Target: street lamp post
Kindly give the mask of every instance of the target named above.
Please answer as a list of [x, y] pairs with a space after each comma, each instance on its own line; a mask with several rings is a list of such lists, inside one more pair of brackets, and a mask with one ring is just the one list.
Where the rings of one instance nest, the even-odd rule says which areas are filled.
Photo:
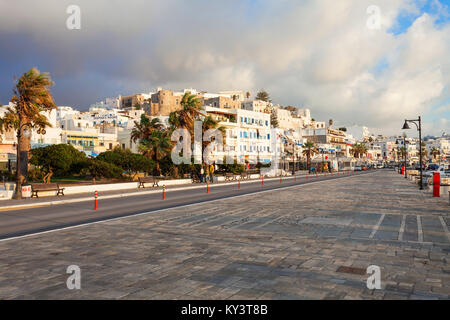
[[410, 129], [408, 122], [414, 123], [416, 125], [419, 135], [419, 151], [420, 171], [420, 190], [423, 190], [423, 177], [422, 150], [422, 145], [421, 118], [419, 115], [418, 119], [414, 119], [410, 120], [405, 119], [405, 121], [402, 129], [405, 130]]
[[402, 137], [404, 137], [404, 158], [405, 174], [405, 179], [407, 179], [407, 151], [406, 142], [407, 144], [406, 139], [406, 134]]

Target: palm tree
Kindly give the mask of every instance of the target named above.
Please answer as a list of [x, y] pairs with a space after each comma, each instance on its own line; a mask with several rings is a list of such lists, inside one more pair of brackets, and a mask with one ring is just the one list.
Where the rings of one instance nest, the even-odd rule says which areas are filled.
[[22, 199], [22, 185], [24, 181], [27, 181], [28, 169], [29, 152], [31, 148], [30, 143], [32, 129], [37, 129], [38, 134], [45, 134], [45, 128], [51, 126], [46, 117], [41, 112], [46, 111], [50, 111], [57, 108], [50, 91], [50, 87], [54, 84], [48, 73], [41, 73], [37, 68], [32, 68], [15, 81], [14, 95], [10, 101], [15, 105], [12, 107], [8, 107], [7, 112], [0, 122], [0, 131], [14, 129], [16, 132], [18, 142], [17, 147], [16, 189], [14, 199]]
[[190, 92], [186, 92], [183, 97], [181, 101], [181, 105], [182, 109], [171, 113], [169, 116], [169, 124], [174, 128], [182, 128], [186, 129], [193, 135], [194, 128], [194, 124], [195, 120], [199, 118], [202, 109], [201, 105], [202, 103], [200, 99], [196, 95], [192, 95]]
[[[426, 162], [428, 159], [428, 154], [426, 148], [426, 143], [424, 142], [423, 141], [421, 145], [422, 147], [422, 157], [424, 162]], [[420, 156], [420, 149], [417, 153], [418, 156]]]
[[145, 115], [143, 114], [139, 123], [135, 120], [135, 126], [132, 130], [130, 137], [130, 140], [136, 143], [136, 141], [140, 140], [144, 140], [148, 139], [155, 130], [162, 130], [164, 125], [160, 122], [159, 118], [154, 118], [151, 120]]
[[436, 160], [437, 156], [440, 156], [440, 150], [438, 149], [439, 148], [433, 147], [430, 152], [430, 155], [434, 158], [432, 159]]
[[352, 146], [352, 148], [351, 152], [353, 153], [354, 157], [360, 159], [361, 157], [362, 156], [366, 154], [368, 150], [367, 146], [363, 145], [365, 144], [360, 144], [356, 143]]
[[[211, 129], [217, 129], [221, 134], [224, 139], [222, 141], [225, 146], [226, 143], [225, 139], [226, 139], [225, 131], [225, 127], [221, 126], [219, 126], [219, 122], [214, 119], [210, 116], [206, 116], [202, 121], [202, 130], [203, 134], [207, 131]], [[206, 141], [203, 141], [202, 145], [204, 150], [210, 142]]]
[[407, 150], [405, 146], [401, 147], [399, 150], [399, 154], [400, 154], [402, 159], [406, 159]]
[[263, 89], [261, 89], [257, 94], [255, 98], [257, 100], [268, 102], [271, 102], [269, 94]]
[[318, 151], [316, 147], [314, 142], [307, 142], [303, 145], [304, 149], [302, 153], [307, 157], [307, 167], [309, 172], [311, 172], [311, 160], [312, 156], [318, 153]]
[[139, 146], [139, 151], [145, 156], [154, 160], [156, 164], [156, 171], [160, 174], [160, 168], [159, 161], [163, 158], [170, 152], [172, 144], [169, 133], [168, 131], [164, 131], [154, 130], [148, 138], [142, 141]]

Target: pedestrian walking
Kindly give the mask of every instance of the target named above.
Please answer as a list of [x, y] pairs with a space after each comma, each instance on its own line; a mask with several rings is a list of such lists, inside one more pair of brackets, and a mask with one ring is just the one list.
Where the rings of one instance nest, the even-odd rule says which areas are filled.
[[200, 174], [200, 183], [203, 183], [204, 171], [203, 165], [201, 165]]
[[212, 164], [211, 164], [209, 169], [210, 177], [210, 182], [213, 183], [213, 176], [215, 169], [214, 165]]

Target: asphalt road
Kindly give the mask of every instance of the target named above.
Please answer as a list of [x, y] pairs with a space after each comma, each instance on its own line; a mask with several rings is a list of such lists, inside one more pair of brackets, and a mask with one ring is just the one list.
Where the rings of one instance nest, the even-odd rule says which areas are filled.
[[[187, 188], [183, 190], [167, 190], [164, 202], [162, 198], [162, 193], [157, 193], [108, 199], [98, 199], [98, 210], [93, 210], [94, 201], [89, 201], [60, 205], [49, 206], [0, 212], [0, 240], [84, 224], [144, 213], [150, 213], [154, 211], [183, 206], [249, 194], [297, 186], [310, 183], [330, 181], [336, 179], [345, 179], [352, 176], [346, 175], [332, 176], [328, 174], [327, 176], [309, 176], [307, 181], [305, 176], [298, 177], [296, 182], [293, 177], [284, 177], [281, 184], [279, 179], [265, 180], [263, 187], [260, 179], [249, 183], [242, 183], [239, 190], [237, 182], [212, 185], [209, 188], [209, 193], [206, 192], [206, 184], [201, 188]], [[353, 173], [352, 175], [368, 174], [374, 171]]]

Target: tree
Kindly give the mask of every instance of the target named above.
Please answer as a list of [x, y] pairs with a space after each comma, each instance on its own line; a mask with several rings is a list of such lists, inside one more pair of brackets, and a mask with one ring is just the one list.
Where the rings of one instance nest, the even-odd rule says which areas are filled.
[[151, 121], [144, 113], [141, 117], [140, 122], [135, 121], [135, 126], [132, 130], [130, 137], [131, 141], [135, 142], [139, 140], [143, 140], [148, 139], [151, 135], [153, 131], [158, 130], [162, 130], [164, 125], [160, 122], [159, 118], [153, 118]]
[[[422, 147], [422, 157], [424, 162], [426, 162], [428, 158], [428, 154], [426, 148], [426, 143], [424, 142], [423, 141], [421, 145]], [[417, 153], [418, 156], [420, 156], [420, 149]]]
[[172, 142], [168, 131], [154, 131], [151, 136], [147, 139], [141, 142], [139, 146], [139, 151], [145, 156], [152, 159], [155, 161], [156, 167], [156, 172], [160, 175], [160, 160], [171, 152]]
[[31, 158], [30, 163], [41, 168], [44, 174], [43, 179], [44, 183], [50, 183], [51, 177], [55, 174], [59, 176], [63, 176], [80, 172], [84, 165], [80, 164], [87, 160], [85, 153], [77, 150], [73, 146], [65, 144], [60, 144], [56, 145], [52, 145], [31, 150]]
[[154, 162], [150, 159], [140, 154], [132, 153], [129, 149], [123, 150], [119, 147], [115, 147], [112, 151], [108, 151], [104, 152], [97, 156], [97, 159], [114, 165], [120, 168], [124, 171], [133, 176], [133, 179], [138, 172], [151, 172], [154, 168]]
[[440, 150], [438, 149], [439, 148], [433, 147], [430, 152], [430, 155], [434, 158], [432, 159], [436, 160], [437, 156], [440, 156]]
[[332, 127], [333, 123], [333, 120], [331, 119], [329, 119], [329, 127]]
[[274, 110], [272, 110], [270, 118], [271, 124], [272, 127], [274, 128], [278, 128], [279, 126], [278, 117], [277, 119], [276, 111]]
[[174, 128], [183, 128], [189, 130], [192, 136], [194, 132], [194, 124], [195, 120], [199, 118], [202, 109], [201, 105], [202, 103], [196, 95], [192, 95], [190, 92], [186, 92], [183, 97], [180, 104], [181, 104], [182, 109], [171, 113], [169, 116], [169, 124]]
[[257, 94], [255, 98], [257, 100], [259, 100], [267, 102], [271, 102], [269, 94], [263, 89], [261, 89]]
[[251, 95], [249, 91], [247, 91], [246, 94], [246, 98], [249, 99]]
[[352, 152], [354, 157], [359, 159], [363, 155], [364, 155], [368, 152], [368, 148], [363, 144], [361, 144], [355, 143], [352, 147], [351, 153]]
[[86, 163], [86, 168], [89, 172], [92, 178], [93, 184], [96, 184], [96, 180], [103, 177], [106, 178], [117, 178], [121, 177], [122, 173], [122, 169], [118, 167], [113, 164], [109, 163], [96, 159], [89, 159]]
[[2, 120], [0, 131], [14, 129], [16, 132], [18, 142], [17, 151], [16, 189], [14, 199], [22, 199], [22, 185], [27, 179], [31, 132], [32, 129], [37, 129], [38, 134], [45, 134], [45, 128], [51, 126], [46, 117], [40, 112], [49, 111], [56, 108], [53, 98], [50, 91], [50, 87], [54, 84], [51, 79], [48, 73], [41, 73], [37, 68], [32, 68], [15, 81], [14, 95], [10, 101], [15, 105], [12, 107], [8, 107], [8, 111]]
[[311, 157], [318, 153], [315, 143], [311, 142], [306, 142], [303, 146], [304, 149], [302, 153], [307, 157], [307, 167], [309, 172], [311, 172]]

